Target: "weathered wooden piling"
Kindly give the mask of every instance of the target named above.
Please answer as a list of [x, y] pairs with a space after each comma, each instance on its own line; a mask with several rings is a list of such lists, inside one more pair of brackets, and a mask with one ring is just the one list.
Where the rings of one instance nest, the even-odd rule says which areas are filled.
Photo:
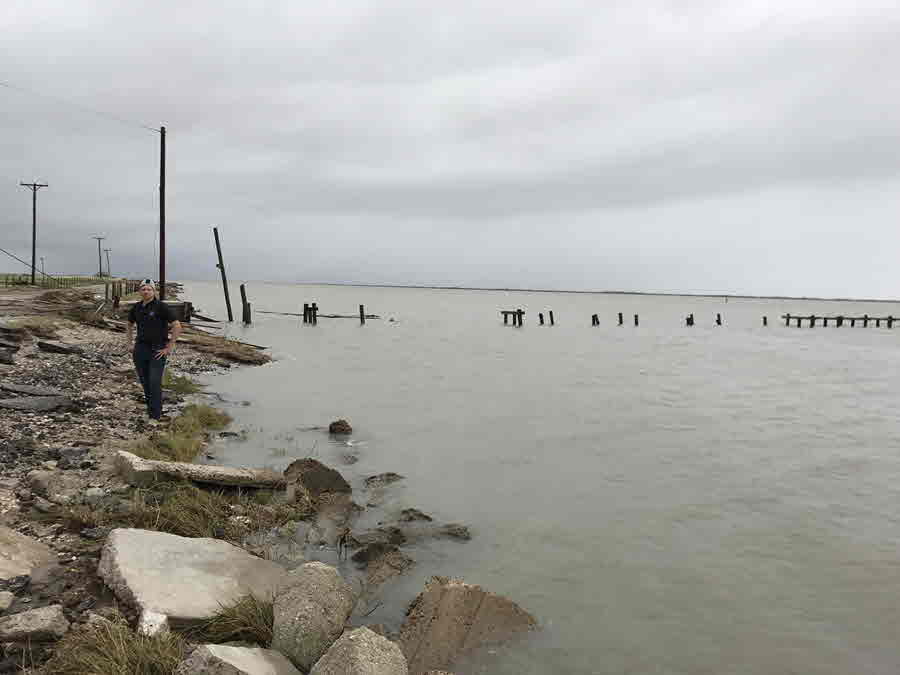
[[365, 326], [365, 316], [364, 305], [360, 304], [359, 307], [360, 324]]
[[251, 314], [251, 302], [246, 302], [243, 307], [243, 322], [245, 325], [249, 325], [252, 323]]
[[865, 314], [863, 317], [863, 327], [868, 327], [869, 318], [868, 314]]
[[881, 320], [880, 318], [876, 318], [876, 328], [880, 328], [881, 326]]
[[762, 318], [762, 322], [763, 326], [767, 326], [768, 325], [768, 321], [767, 316], [763, 316]]
[[309, 322], [309, 316], [310, 310], [309, 305], [308, 303], [304, 303], [303, 308], [303, 319], [302, 319], [304, 324], [308, 324]]
[[549, 320], [550, 326], [554, 326], [555, 324], [554, 318], [554, 314], [552, 310], [550, 310], [549, 313]]
[[792, 314], [786, 314], [785, 317], [785, 326], [787, 327], [790, 325], [791, 315]]
[[233, 316], [227, 279], [221, 248], [219, 236], [217, 227], [214, 227], [213, 229], [218, 261], [217, 268], [220, 270], [228, 318], [229, 323], [233, 321]]
[[507, 312], [502, 312], [504, 323], [504, 325], [508, 325], [509, 315]]
[[313, 302], [310, 309], [311, 315], [311, 321], [312, 325], [317, 325], [317, 320], [318, 308], [317, 303]]
[[837, 327], [841, 327], [843, 326], [844, 318], [843, 316], [840, 316], [836, 317], [836, 325]]
[[544, 316], [542, 312], [538, 314], [539, 318], [539, 325], [544, 325]]
[[639, 326], [639, 316], [640, 315], [636, 314], [634, 316], [634, 325], [635, 327]]
[[817, 317], [813, 315], [809, 317], [810, 321], [810, 328], [814, 328], [816, 324], [816, 321]]
[[592, 318], [592, 326], [599, 326], [599, 319], [598, 314], [593, 314], [591, 318]]
[[721, 313], [717, 313], [716, 316], [716, 324], [717, 326], [721, 326], [722, 324], [722, 320]]
[[798, 328], [801, 327], [802, 323], [802, 317], [796, 317], [796, 325]]
[[887, 327], [890, 329], [894, 328], [893, 327], [894, 317], [892, 316], [888, 316], [887, 319]]
[[856, 319], [855, 317], [851, 317], [850, 322], [851, 329], [853, 327], [855, 327]]
[[516, 315], [519, 327], [523, 327], [523, 322], [524, 312], [521, 308], [516, 310]]
[[692, 313], [687, 316], [685, 320], [686, 326], [691, 327], [695, 325], [695, 321], [693, 313]]
[[621, 326], [623, 325], [624, 321], [622, 312], [619, 312], [618, 315], [618, 325]]
[[240, 291], [242, 303], [242, 320], [244, 324], [250, 324], [250, 318], [245, 284], [240, 284]]

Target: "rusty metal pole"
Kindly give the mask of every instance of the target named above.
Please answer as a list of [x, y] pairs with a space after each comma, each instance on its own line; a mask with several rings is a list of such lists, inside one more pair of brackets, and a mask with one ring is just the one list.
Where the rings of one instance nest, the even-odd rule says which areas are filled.
[[159, 268], [159, 294], [160, 300], [165, 300], [166, 290], [166, 271], [165, 224], [166, 218], [165, 199], [166, 177], [166, 130], [165, 126], [161, 126], [159, 131], [160, 135], [160, 173], [159, 196], [159, 245], [160, 249]]
[[220, 269], [228, 318], [228, 322], [233, 322], [233, 315], [228, 286], [227, 278], [221, 250], [220, 241], [217, 227], [213, 227], [214, 237], [217, 251], [218, 261], [217, 267]]

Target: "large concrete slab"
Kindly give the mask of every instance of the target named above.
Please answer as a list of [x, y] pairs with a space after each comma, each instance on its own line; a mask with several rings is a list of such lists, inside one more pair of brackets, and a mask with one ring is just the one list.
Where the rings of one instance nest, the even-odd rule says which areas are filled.
[[199, 645], [176, 670], [174, 675], [300, 675], [300, 671], [296, 669], [284, 655], [277, 651], [259, 648], [250, 648], [213, 644]]
[[411, 675], [421, 675], [429, 670], [448, 668], [463, 653], [485, 644], [502, 642], [519, 633], [534, 629], [537, 625], [534, 618], [512, 601], [484, 590], [480, 587], [444, 577], [433, 577], [410, 607], [400, 633], [399, 643], [406, 657]]
[[7, 579], [24, 575], [29, 575], [34, 568], [54, 562], [57, 558], [47, 546], [7, 527], [0, 525], [0, 579]]
[[256, 557], [224, 541], [207, 538], [188, 538], [166, 533], [119, 527], [110, 533], [102, 551], [98, 574], [122, 601], [145, 613], [164, 614], [172, 624], [189, 624], [208, 618], [223, 604], [229, 604], [250, 593], [260, 598], [272, 597], [286, 579], [286, 570], [275, 563]]
[[117, 451], [116, 466], [119, 473], [130, 484], [137, 487], [145, 487], [165, 478], [182, 479], [204, 484], [274, 489], [279, 489], [285, 487], [285, 479], [281, 474], [267, 469], [238, 468], [169, 461], [146, 460], [126, 451]]

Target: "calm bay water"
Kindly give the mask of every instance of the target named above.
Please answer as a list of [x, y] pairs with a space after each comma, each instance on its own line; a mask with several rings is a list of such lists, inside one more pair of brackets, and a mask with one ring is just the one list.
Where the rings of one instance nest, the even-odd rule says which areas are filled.
[[[221, 443], [215, 450], [226, 464], [283, 467], [295, 457], [312, 455], [339, 468], [361, 491], [363, 476], [393, 470], [408, 477], [389, 492], [387, 512], [415, 506], [443, 521], [467, 522], [476, 536], [470, 543], [432, 542], [415, 547], [416, 568], [389, 588], [388, 602], [370, 618], [396, 626], [406, 604], [433, 573], [457, 576], [511, 597], [537, 616], [545, 630], [510, 647], [487, 651], [454, 669], [459, 674], [645, 674], [896, 673], [900, 668], [900, 444], [895, 381], [900, 369], [900, 329], [784, 328], [781, 313], [899, 315], [894, 304], [664, 297], [251, 284], [248, 290], [255, 310], [299, 312], [304, 301], [317, 301], [323, 313], [355, 314], [361, 302], [384, 320], [321, 319], [317, 328], [303, 328], [297, 318], [255, 313], [252, 328], [231, 327], [234, 336], [271, 347], [278, 361], [266, 367], [241, 369], [209, 380], [213, 391], [251, 406], [229, 406], [237, 427], [251, 430], [246, 442]], [[220, 284], [188, 282], [185, 293], [206, 315], [224, 316]], [[355, 426], [353, 449], [306, 427], [324, 424], [344, 416]], [[519, 307], [527, 311], [525, 328], [504, 327], [497, 310]], [[641, 327], [615, 325], [618, 312], [641, 314]], [[537, 311], [555, 310], [557, 327], [538, 327]], [[349, 450], [360, 454], [357, 465], [340, 466], [340, 456]], [[682, 318], [692, 311], [698, 325], [687, 329]], [[592, 313], [602, 316], [599, 329], [589, 326]], [[722, 312], [726, 326], [714, 327], [715, 312]]]

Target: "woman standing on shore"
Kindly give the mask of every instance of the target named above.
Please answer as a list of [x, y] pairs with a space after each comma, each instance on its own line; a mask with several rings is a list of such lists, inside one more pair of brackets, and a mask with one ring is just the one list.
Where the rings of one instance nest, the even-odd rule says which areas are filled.
[[[159, 420], [162, 412], [162, 380], [167, 358], [172, 352], [182, 329], [181, 325], [170, 308], [157, 298], [155, 284], [151, 279], [144, 279], [141, 283], [139, 290], [142, 299], [131, 307], [128, 318], [127, 338], [137, 373], [144, 390], [149, 417], [154, 420]], [[137, 338], [134, 342], [134, 328], [137, 324]]]

